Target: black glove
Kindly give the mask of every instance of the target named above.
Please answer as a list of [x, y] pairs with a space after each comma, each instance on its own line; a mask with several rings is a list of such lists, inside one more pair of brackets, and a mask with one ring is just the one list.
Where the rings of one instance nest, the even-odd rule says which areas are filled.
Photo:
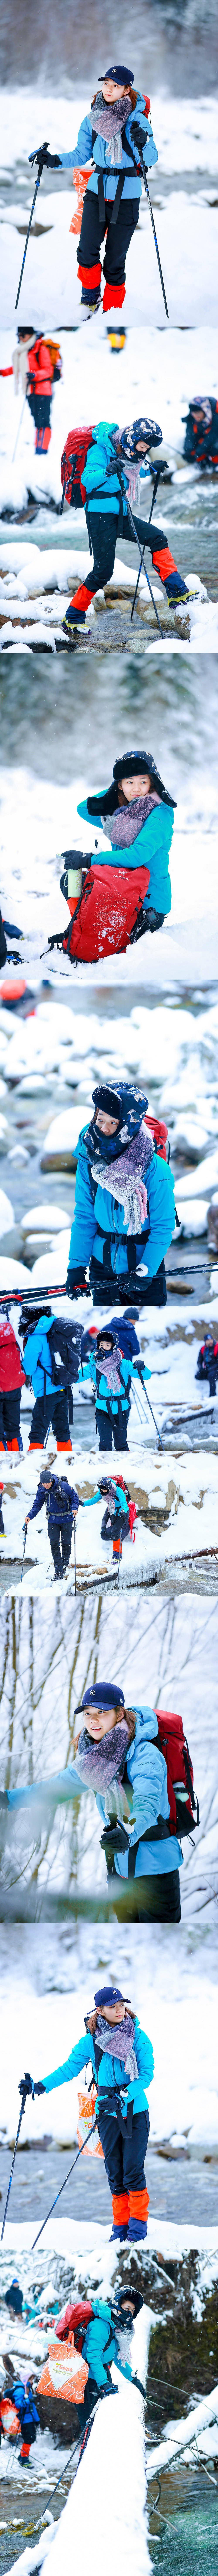
[[32, 167], [33, 167], [34, 161], [37, 163], [41, 162], [41, 169], [44, 166], [49, 169], [61, 167], [61, 162], [60, 157], [56, 154], [50, 154], [47, 145], [41, 146], [35, 152], [30, 154], [28, 157]]
[[107, 1852], [107, 1848], [111, 1852], [125, 1852], [126, 1849], [129, 1850], [129, 1837], [125, 1830], [125, 1826], [117, 1826], [114, 1821], [114, 1825], [109, 1825], [104, 1830], [102, 1837], [100, 1837], [100, 1847]]
[[19, 2092], [22, 2097], [24, 2090], [29, 2097], [31, 2094], [33, 2101], [35, 2094], [39, 2094], [44, 2093], [45, 2089], [45, 2085], [41, 2080], [35, 2084], [28, 2071], [19, 2084]]
[[4, 1790], [0, 1790], [0, 1809], [8, 1807], [8, 1792]]
[[116, 456], [116, 452], [115, 450], [114, 460], [111, 459], [108, 463], [106, 470], [106, 475], [105, 479], [109, 479], [115, 473], [117, 465], [120, 467], [122, 460]]
[[135, 120], [131, 127], [131, 133], [135, 142], [144, 152], [144, 148], [146, 145], [146, 135], [139, 122]]
[[83, 1272], [75, 1274], [70, 1269], [67, 1274], [66, 1289], [66, 1294], [72, 1298], [76, 1297], [81, 1294], [87, 1292], [87, 1283]]

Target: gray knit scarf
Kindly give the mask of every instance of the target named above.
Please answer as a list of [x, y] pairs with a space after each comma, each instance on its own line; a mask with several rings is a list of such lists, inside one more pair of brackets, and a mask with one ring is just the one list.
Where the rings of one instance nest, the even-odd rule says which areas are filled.
[[123, 1207], [127, 1235], [140, 1235], [147, 1218], [147, 1191], [145, 1175], [149, 1170], [154, 1152], [153, 1142], [142, 1122], [138, 1133], [132, 1140], [124, 1154], [120, 1154], [109, 1165], [101, 1163], [101, 1167], [99, 1172], [99, 1162], [94, 1161], [91, 1168], [93, 1179]]
[[131, 2079], [138, 2078], [138, 2070], [134, 2047], [135, 2023], [131, 2015], [127, 2013], [123, 2022], [113, 2026], [107, 2022], [99, 2011], [97, 2018], [97, 2023], [95, 2033], [96, 2044], [101, 2046], [102, 2052], [113, 2056], [124, 2062], [125, 2071]]
[[144, 824], [155, 807], [161, 804], [161, 799], [155, 791], [140, 796], [123, 806], [119, 806], [113, 814], [105, 817], [103, 827], [105, 837], [110, 838], [112, 846], [128, 848], [136, 840]]
[[130, 96], [126, 99], [122, 98], [112, 102], [105, 102], [101, 89], [96, 95], [92, 108], [93, 120], [93, 130], [100, 134], [107, 147], [107, 160], [111, 168], [122, 165], [122, 149], [121, 136], [123, 127], [127, 121], [130, 112], [131, 104]]
[[102, 1357], [102, 1361], [98, 1358], [96, 1365], [100, 1366], [101, 1371], [106, 1381], [109, 1393], [116, 1395], [120, 1390], [120, 1379], [119, 1362], [122, 1367], [122, 1354], [118, 1347], [115, 1353]]
[[129, 1747], [129, 1731], [125, 1719], [97, 1743], [91, 1740], [87, 1730], [83, 1729], [80, 1735], [78, 1751], [76, 1757], [76, 1767], [82, 1778], [92, 1787], [96, 1787], [100, 1793], [111, 1785], [118, 1775], [122, 1776], [127, 1751]]

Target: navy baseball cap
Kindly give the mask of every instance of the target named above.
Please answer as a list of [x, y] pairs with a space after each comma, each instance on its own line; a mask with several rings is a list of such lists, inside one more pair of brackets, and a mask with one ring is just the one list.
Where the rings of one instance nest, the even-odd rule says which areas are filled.
[[122, 2003], [125, 1999], [118, 1988], [110, 1986], [105, 1986], [95, 1992], [94, 1998], [95, 2006], [100, 2007], [107, 2005], [110, 2006], [119, 2001]]
[[109, 67], [103, 76], [102, 75], [98, 76], [105, 81], [111, 77], [119, 85], [123, 82], [125, 87], [133, 83], [134, 75], [132, 71], [128, 67], [121, 65], [114, 65]]
[[106, 1710], [112, 1707], [124, 1709], [125, 1704], [123, 1691], [116, 1686], [113, 1682], [104, 1685], [99, 1682], [94, 1686], [91, 1686], [83, 1692], [82, 1702], [78, 1703], [74, 1714], [76, 1715], [81, 1709], [84, 1710], [90, 1706], [94, 1707], [99, 1707]]

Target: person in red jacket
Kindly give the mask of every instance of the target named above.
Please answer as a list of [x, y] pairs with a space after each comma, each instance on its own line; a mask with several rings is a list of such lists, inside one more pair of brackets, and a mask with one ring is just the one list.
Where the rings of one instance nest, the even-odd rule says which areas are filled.
[[52, 339], [48, 339], [18, 325], [17, 339], [19, 344], [13, 353], [13, 370], [16, 393], [21, 376], [22, 387], [35, 423], [35, 449], [38, 454], [46, 453], [50, 444], [51, 434], [50, 417], [53, 386], [61, 377], [62, 367], [59, 343]]
[[0, 1356], [0, 1451], [23, 1452], [23, 1446], [20, 1429], [21, 1386], [26, 1384], [25, 1375], [22, 1365], [19, 1347], [8, 1313], [8, 1308], [1, 1321]]
[[35, 425], [35, 447], [36, 453], [43, 454], [48, 451], [51, 437], [50, 414], [53, 383], [59, 379], [62, 371], [61, 364], [60, 349], [55, 343], [47, 342], [41, 335], [35, 338], [34, 343], [28, 351], [28, 371], [27, 398]]

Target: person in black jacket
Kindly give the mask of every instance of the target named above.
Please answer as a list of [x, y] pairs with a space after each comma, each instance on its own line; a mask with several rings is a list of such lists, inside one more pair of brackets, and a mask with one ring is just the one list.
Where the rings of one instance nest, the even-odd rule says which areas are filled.
[[197, 1368], [194, 1376], [201, 1379], [205, 1377], [209, 1379], [209, 1384], [210, 1400], [216, 1395], [216, 1386], [218, 1375], [218, 1341], [215, 1339], [211, 1330], [209, 1330], [206, 1335], [198, 1354]]
[[[77, 1515], [79, 1503], [78, 1493], [69, 1484], [66, 1477], [56, 1478], [48, 1469], [42, 1470], [40, 1481], [31, 1511], [25, 1515], [25, 1527], [39, 1513], [45, 1502], [49, 1538], [55, 1571], [55, 1580], [62, 1579], [68, 1568], [71, 1551], [73, 1517]], [[60, 1537], [61, 1538], [62, 1556], [60, 1552]]]

